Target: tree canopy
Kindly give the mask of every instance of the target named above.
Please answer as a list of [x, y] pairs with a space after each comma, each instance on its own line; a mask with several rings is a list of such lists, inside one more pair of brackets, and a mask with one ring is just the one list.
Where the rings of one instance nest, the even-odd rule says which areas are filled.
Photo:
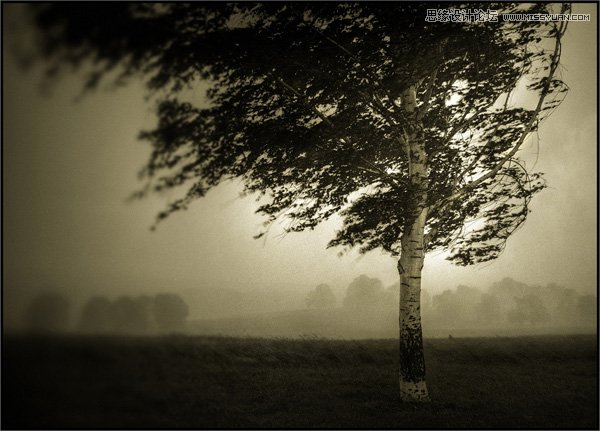
[[336, 298], [328, 284], [320, 284], [315, 287], [315, 289], [309, 292], [305, 300], [306, 305], [308, 308], [325, 309], [331, 308], [335, 307], [336, 303]]
[[168, 293], [164, 293], [156, 295], [152, 304], [152, 308], [157, 327], [159, 331], [169, 332], [180, 331], [184, 330], [186, 323], [186, 319], [189, 313], [189, 309], [187, 304], [178, 294]]
[[[425, 249], [448, 248], [452, 262], [464, 265], [496, 258], [503, 249], [507, 237], [526, 220], [530, 198], [545, 186], [540, 173], [530, 173], [516, 156], [524, 141], [559, 101], [565, 85], [556, 77], [565, 22], [425, 22], [426, 9], [454, 7], [447, 3], [276, 3], [267, 3], [59, 4], [35, 6], [37, 23], [44, 30], [40, 45], [53, 73], [67, 65], [90, 65], [86, 86], [93, 89], [103, 76], [114, 70], [119, 84], [134, 76], [143, 76], [150, 91], [159, 96], [157, 127], [140, 135], [152, 144], [153, 152], [141, 174], [148, 182], [138, 195], [184, 186], [187, 192], [157, 216], [161, 219], [189, 204], [226, 179], [242, 178], [246, 193], [256, 193], [262, 204], [258, 211], [266, 216], [265, 227], [280, 217], [288, 217], [290, 232], [310, 229], [337, 212], [345, 222], [329, 244], [347, 249], [357, 246], [362, 253], [378, 247], [395, 255], [400, 254], [400, 238], [414, 212], [413, 198], [415, 190], [408, 137], [423, 142], [427, 158], [426, 187], [428, 212]], [[481, 3], [468, 6], [505, 12], [548, 12], [550, 4]], [[192, 104], [189, 95], [200, 81], [209, 82], [206, 106]], [[516, 90], [534, 94], [537, 102], [530, 106], [518, 106], [510, 99]], [[408, 87], [416, 88], [415, 106], [408, 106], [401, 96]], [[478, 219], [477, 228], [465, 229], [465, 224]]]
[[373, 308], [381, 305], [384, 294], [383, 284], [378, 278], [371, 278], [364, 274], [362, 274], [357, 277], [348, 285], [343, 302], [343, 306], [357, 309], [366, 308]]

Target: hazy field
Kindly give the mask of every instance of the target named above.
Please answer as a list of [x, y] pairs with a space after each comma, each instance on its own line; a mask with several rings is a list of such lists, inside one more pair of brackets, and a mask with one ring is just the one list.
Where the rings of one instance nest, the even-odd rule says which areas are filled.
[[399, 404], [397, 387], [397, 343], [393, 340], [369, 340], [355, 341], [312, 339], [299, 340], [203, 337], [110, 338], [69, 336], [36, 340], [15, 336], [5, 336], [3, 345], [2, 428], [156, 428], [231, 428], [242, 427], [265, 428], [549, 428], [598, 428], [597, 369], [597, 344], [595, 336], [554, 336], [510, 338], [426, 339], [425, 343], [430, 391], [434, 401], [427, 405]]
[[[341, 307], [323, 310], [313, 309], [294, 310], [266, 313], [258, 313], [227, 317], [192, 320], [188, 325], [188, 331], [195, 335], [202, 335], [236, 337], [276, 337], [297, 338], [305, 334], [334, 339], [380, 338], [393, 339], [398, 336], [398, 308], [385, 308], [368, 311]], [[449, 334], [455, 337], [500, 337], [583, 334], [595, 334], [596, 329], [595, 324], [585, 326], [547, 325], [511, 325], [504, 322], [495, 326], [488, 326], [471, 322], [456, 326], [445, 325], [429, 320], [425, 314], [423, 324], [424, 337], [429, 338], [447, 338]]]

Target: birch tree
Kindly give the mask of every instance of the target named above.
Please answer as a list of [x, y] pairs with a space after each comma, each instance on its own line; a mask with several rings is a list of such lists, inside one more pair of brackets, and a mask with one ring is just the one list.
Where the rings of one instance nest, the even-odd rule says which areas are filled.
[[[396, 257], [401, 286], [399, 310], [400, 369], [399, 374], [400, 398], [405, 401], [429, 400], [425, 377], [420, 311], [421, 274], [426, 252], [438, 249], [449, 250], [449, 260], [462, 266], [495, 259], [502, 251], [509, 236], [527, 219], [531, 197], [544, 188], [542, 174], [528, 171], [518, 152], [564, 95], [565, 86], [559, 79], [559, 63], [566, 22], [426, 22], [427, 9], [461, 7], [445, 3], [267, 3], [229, 4], [60, 4], [35, 6], [37, 25], [42, 30], [39, 45], [52, 74], [68, 66], [86, 65], [86, 88], [93, 89], [107, 73], [119, 83], [141, 76], [157, 101], [158, 126], [140, 135], [152, 145], [153, 152], [141, 174], [147, 183], [137, 196], [183, 187], [187, 192], [158, 215], [158, 221], [187, 206], [226, 179], [242, 178], [245, 193], [256, 195], [262, 203], [257, 211], [265, 216], [265, 233], [273, 222], [283, 216], [290, 221], [288, 231], [308, 230], [337, 213], [343, 217], [343, 224], [328, 245], [346, 251], [356, 247], [361, 253], [380, 248]], [[481, 3], [466, 7], [523, 13], [548, 13], [552, 4]], [[206, 105], [192, 104], [190, 96], [202, 81], [209, 86]], [[535, 103], [516, 104], [515, 98]]]

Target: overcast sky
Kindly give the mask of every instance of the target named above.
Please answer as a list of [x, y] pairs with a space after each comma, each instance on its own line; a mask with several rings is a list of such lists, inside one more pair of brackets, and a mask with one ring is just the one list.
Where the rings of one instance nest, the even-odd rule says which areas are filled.
[[[238, 199], [239, 183], [225, 183], [183, 212], [172, 215], [152, 233], [149, 229], [157, 212], [164, 207], [173, 195], [154, 196], [138, 203], [125, 203], [126, 197], [140, 186], [136, 176], [149, 154], [149, 147], [136, 139], [139, 132], [154, 125], [153, 105], [145, 100], [143, 85], [135, 82], [116, 91], [102, 90], [74, 102], [81, 89], [81, 80], [75, 75], [62, 76], [46, 97], [41, 94], [39, 71], [24, 72], [18, 69], [8, 49], [4, 49], [3, 68], [3, 276], [6, 307], [22, 292], [51, 286], [85, 294], [103, 289], [112, 296], [131, 289], [153, 291], [184, 287], [223, 286], [244, 289], [281, 286], [308, 289], [325, 282], [340, 290], [361, 273], [380, 278], [387, 285], [398, 281], [395, 260], [376, 251], [360, 257], [357, 253], [338, 258], [338, 250], [325, 248], [340, 220], [334, 219], [307, 233], [294, 233], [283, 237], [274, 229], [265, 241], [251, 238], [259, 231], [262, 218], [254, 214], [256, 205], [252, 198]], [[553, 282], [591, 292], [596, 286], [597, 71], [596, 46], [597, 19], [594, 5], [574, 4], [575, 12], [592, 13], [592, 22], [571, 22], [563, 44], [562, 76], [571, 89], [565, 101], [521, 152], [531, 167], [540, 148], [535, 170], [543, 171], [550, 187], [533, 198], [532, 211], [523, 228], [513, 235], [502, 257], [490, 264], [467, 268], [458, 268], [445, 261], [443, 254], [428, 256], [424, 270], [424, 287], [435, 292], [461, 284], [484, 287], [506, 276], [528, 283], [546, 284]], [[28, 31], [5, 4], [4, 47], [14, 46], [18, 34]]]

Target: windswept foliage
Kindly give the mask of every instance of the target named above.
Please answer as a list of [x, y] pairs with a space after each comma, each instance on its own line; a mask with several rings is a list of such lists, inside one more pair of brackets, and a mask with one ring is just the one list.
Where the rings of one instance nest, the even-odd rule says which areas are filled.
[[[42, 50], [56, 66], [94, 61], [86, 86], [93, 88], [104, 73], [119, 66], [118, 82], [135, 75], [144, 75], [149, 88], [166, 94], [158, 104], [158, 127], [141, 135], [154, 149], [142, 174], [149, 182], [139, 194], [186, 186], [187, 193], [158, 215], [159, 220], [188, 205], [224, 180], [241, 177], [246, 192], [263, 198], [258, 211], [266, 216], [265, 228], [280, 217], [288, 217], [290, 232], [311, 229], [334, 214], [343, 215], [344, 224], [328, 245], [349, 249], [357, 246], [362, 253], [377, 247], [400, 257], [400, 393], [402, 401], [428, 401], [419, 302], [424, 253], [435, 248], [449, 249], [451, 261], [464, 265], [495, 259], [503, 249], [507, 238], [526, 220], [530, 198], [544, 187], [540, 174], [529, 172], [516, 156], [527, 138], [558, 102], [565, 89], [557, 74], [566, 22], [521, 21], [473, 22], [427, 22], [426, 9], [464, 6], [426, 3], [283, 3], [137, 4], [90, 6], [68, 4], [43, 5], [38, 8], [38, 22], [45, 31]], [[552, 7], [547, 4], [471, 3], [469, 7], [509, 12], [544, 13]], [[189, 93], [200, 80], [209, 82], [208, 103], [202, 106], [190, 102]], [[531, 106], [511, 103], [511, 96], [521, 85], [537, 101]], [[478, 226], [464, 228], [477, 219]]]
[[[291, 218], [290, 231], [310, 229], [336, 212], [344, 215], [344, 225], [329, 245], [366, 251], [379, 247], [398, 255], [401, 237], [412, 214], [413, 187], [409, 175], [410, 156], [405, 136], [416, 131], [428, 157], [427, 205], [431, 208], [427, 226], [427, 249], [450, 248], [453, 262], [463, 265], [497, 258], [510, 234], [526, 220], [530, 198], [545, 186], [540, 174], [528, 172], [517, 158], [517, 150], [558, 102], [565, 86], [556, 76], [561, 43], [547, 44], [564, 32], [564, 23], [516, 22], [427, 23], [425, 9], [452, 6], [420, 3], [196, 3], [83, 5], [59, 4], [37, 6], [37, 21], [44, 32], [41, 46], [54, 71], [69, 64], [77, 66], [90, 60], [94, 63], [85, 85], [92, 89], [108, 71], [118, 70], [117, 84], [143, 74], [150, 89], [160, 95], [157, 128], [141, 134], [155, 149], [142, 174], [149, 182], [140, 195], [184, 185], [188, 192], [158, 215], [159, 219], [185, 207], [225, 179], [242, 177], [246, 192], [265, 197], [259, 211], [266, 216], [266, 225], [283, 216]], [[485, 4], [468, 7], [532, 13], [548, 11], [551, 5]], [[539, 102], [530, 107], [516, 106], [509, 101], [517, 86], [524, 83]], [[200, 79], [210, 83], [206, 107], [189, 103], [189, 92]], [[418, 105], [413, 119], [401, 107], [401, 93], [410, 86], [416, 86]], [[465, 223], [480, 219], [477, 229], [464, 229]]]

